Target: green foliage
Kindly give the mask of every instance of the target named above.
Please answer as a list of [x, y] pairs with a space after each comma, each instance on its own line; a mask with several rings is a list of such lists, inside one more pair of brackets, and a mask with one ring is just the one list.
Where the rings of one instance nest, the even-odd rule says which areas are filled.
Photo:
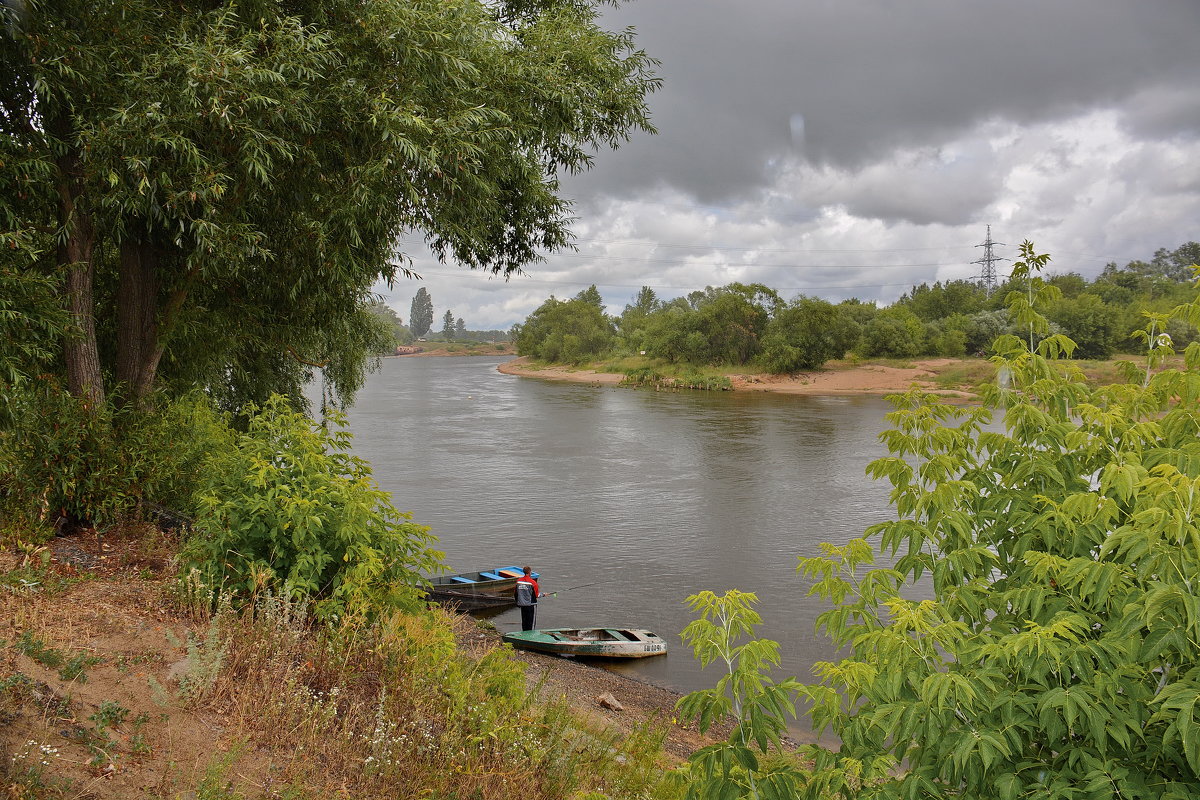
[[842, 358], [858, 339], [861, 331], [860, 326], [832, 304], [814, 298], [800, 297], [777, 312], [768, 324], [762, 342], [762, 352], [759, 359], [767, 370], [774, 373], [788, 373], [819, 368], [828, 360]]
[[88, 717], [100, 728], [111, 727], [119, 727], [129, 714], [129, 709], [121, 705], [117, 701], [103, 700], [99, 706], [97, 711]]
[[919, 318], [906, 308], [901, 306], [893, 306], [880, 311], [864, 326], [859, 347], [860, 354], [869, 357], [909, 358], [922, 353], [924, 344], [924, 329]]
[[18, 412], [10, 428], [0, 430], [0, 523], [12, 531], [44, 531], [60, 517], [88, 520], [100, 526], [138, 512], [141, 500], [155, 501], [189, 515], [193, 510], [192, 492], [211, 454], [228, 447], [233, 437], [225, 422], [203, 398], [185, 397], [159, 409], [145, 411], [130, 407], [113, 408], [106, 404], [98, 409], [62, 389], [56, 381], [42, 378], [8, 398]]
[[615, 340], [613, 325], [600, 306], [588, 299], [578, 298], [562, 302], [552, 296], [529, 316], [526, 322], [514, 328], [514, 337], [519, 355], [529, 355], [547, 362], [581, 364], [601, 357], [611, 348]]
[[60, 679], [69, 682], [76, 681], [84, 684], [87, 680], [86, 670], [90, 667], [103, 662], [103, 659], [86, 653], [79, 653], [66, 660], [59, 672]]
[[[1146, 349], [1146, 361], [1143, 386], [1148, 385], [1154, 369], [1162, 365], [1166, 359], [1175, 354], [1174, 343], [1167, 331], [1171, 319], [1168, 315], [1149, 312], [1143, 312], [1148, 323], [1145, 329], [1134, 331], [1134, 337], [1143, 343]], [[1126, 379], [1133, 383], [1137, 378], [1131, 373], [1126, 373]]]
[[[57, 307], [76, 307], [77, 336], [66, 340], [68, 386], [99, 401], [119, 384], [139, 402], [159, 386], [178, 393], [200, 386], [226, 394], [229, 407], [241, 407], [240, 390], [289, 393], [329, 357], [365, 361], [362, 304], [374, 283], [412, 274], [394, 248], [401, 236], [425, 240], [440, 258], [506, 275], [569, 243], [570, 203], [561, 196], [557, 174], [585, 170], [597, 148], [617, 146], [635, 131], [652, 131], [644, 99], [657, 85], [651, 58], [635, 48], [632, 32], [601, 29], [597, 3], [539, 3], [313, 0], [235, 4], [165, 4], [144, 0], [110, 4], [70, 1], [4, 4], [0, 54], [6, 78], [0, 86], [0, 249], [18, 248], [45, 278], [61, 278]], [[358, 375], [362, 365], [346, 363], [335, 374]], [[42, 346], [31, 337], [21, 345], [29, 353]]]
[[957, 315], [946, 320], [946, 324], [930, 323], [926, 324], [926, 342], [925, 351], [937, 356], [956, 358], [964, 356], [967, 351], [968, 334], [964, 327], [951, 327], [956, 323], [960, 322], [962, 315]]
[[627, 305], [617, 322], [618, 334], [625, 349], [633, 353], [639, 353], [645, 349], [644, 333], [650, 317], [653, 313], [661, 308], [662, 304], [657, 295], [651, 287], [643, 286], [639, 291], [632, 304]]
[[[1143, 313], [1165, 313], [1187, 299], [1187, 286], [1180, 280], [1187, 258], [1200, 253], [1200, 244], [1190, 243], [1171, 253], [1160, 249], [1152, 263], [1132, 262], [1123, 270], [1112, 265], [1091, 284], [1075, 272], [1041, 277], [1050, 260], [1026, 243], [1010, 277], [990, 299], [974, 281], [951, 281], [917, 285], [886, 310], [853, 298], [831, 307], [822, 300], [802, 297], [785, 304], [774, 290], [759, 284], [711, 287], [669, 300], [662, 299], [649, 287], [644, 287], [616, 320], [617, 337], [612, 354], [615, 358], [643, 356], [656, 364], [688, 364], [698, 366], [741, 366], [752, 360], [769, 372], [790, 372], [815, 368], [853, 348], [857, 357], [912, 358], [924, 355], [955, 358], [967, 355], [986, 355], [997, 338], [1009, 334], [1025, 337], [1027, 347], [1046, 337], [1063, 334], [1075, 341], [1077, 358], [1107, 358], [1116, 350], [1128, 350]], [[1180, 317], [1168, 319], [1168, 332], [1178, 347], [1200, 339], [1198, 328]], [[600, 295], [592, 288], [575, 296], [601, 308]]]
[[35, 638], [30, 631], [25, 631], [13, 642], [12, 647], [15, 651], [48, 668], [57, 669], [63, 666], [66, 662], [66, 656], [61, 650], [48, 646], [41, 638]]
[[395, 510], [386, 493], [376, 487], [367, 463], [349, 454], [350, 433], [315, 425], [308, 418], [288, 408], [282, 398], [275, 398], [248, 419], [248, 428], [225, 457], [215, 462], [199, 501], [201, 512], [197, 532], [186, 547], [185, 564], [198, 570], [210, 590], [247, 598], [269, 590], [282, 591], [291, 597], [312, 599], [319, 619], [372, 616], [388, 606], [415, 607], [422, 596], [420, 574], [438, 567], [441, 555], [429, 547], [434, 541], [427, 528], [410, 522], [410, 515]]
[[1062, 332], [1078, 344], [1075, 354], [1076, 358], [1095, 359], [1106, 359], [1112, 355], [1119, 343], [1121, 316], [1118, 310], [1107, 305], [1099, 296], [1089, 293], [1082, 293], [1072, 298], [1061, 298], [1047, 309], [1047, 317], [1060, 328]]
[[[813, 583], [810, 591], [833, 604], [817, 622], [846, 654], [840, 661], [817, 665], [821, 683], [805, 688], [816, 726], [831, 728], [843, 744], [837, 752], [814, 751], [813, 779], [799, 796], [859, 798], [1186, 798], [1200, 793], [1199, 645], [1193, 588], [1200, 577], [1200, 522], [1193, 511], [1200, 482], [1200, 347], [1189, 347], [1182, 369], [1155, 371], [1169, 344], [1159, 338], [1163, 319], [1152, 317], [1143, 338], [1149, 359], [1137, 382], [1089, 389], [1078, 370], [1054, 363], [1074, 349], [1067, 337], [1048, 335], [1031, 351], [1028, 336], [1046, 328], [1036, 307], [1049, 297], [1031, 274], [1044, 259], [1025, 244], [1026, 288], [1011, 303], [1026, 335], [997, 341], [998, 384], [985, 389], [981, 408], [952, 408], [916, 391], [893, 397], [892, 429], [881, 436], [891, 454], [870, 464], [869, 475], [889, 481], [896, 517], [866, 531], [898, 558], [893, 569], [867, 569], [872, 550], [864, 539], [801, 561], [800, 569]], [[904, 589], [923, 576], [932, 583], [933, 599], [907, 600]], [[1190, 320], [1200, 303], [1178, 307], [1173, 315]], [[996, 414], [1004, 424], [1001, 432], [988, 425]]]
[[603, 298], [594, 283], [586, 289], [579, 292], [574, 299], [587, 303], [594, 306], [603, 312], [604, 308]]
[[675, 776], [679, 784], [685, 787], [688, 800], [703, 798], [793, 798], [798, 787], [808, 776], [801, 768], [784, 760], [760, 759], [760, 755], [777, 750], [785, 731], [785, 716], [795, 716], [795, 695], [802, 685], [790, 678], [775, 684], [767, 673], [780, 662], [777, 642], [751, 638], [762, 617], [752, 608], [758, 600], [754, 594], [731, 589], [720, 597], [707, 590], [686, 599], [691, 610], [700, 615], [685, 627], [681, 635], [703, 667], [718, 663], [725, 671], [713, 688], [689, 693], [676, 704], [682, 717], [695, 720], [702, 734], [727, 715], [734, 719], [734, 727], [727, 741], [705, 747], [693, 754], [686, 769]]
[[424, 337], [432, 327], [433, 319], [433, 308], [432, 299], [425, 287], [419, 287], [413, 299], [410, 311], [410, 327], [414, 337]]
[[945, 322], [946, 328], [960, 328], [966, 333], [965, 352], [980, 355], [990, 352], [991, 346], [999, 336], [1017, 332], [1006, 309], [990, 311], [981, 311], [969, 316], [964, 320], [954, 317], [948, 318]]
[[956, 313], [970, 315], [982, 310], [986, 298], [983, 290], [975, 281], [956, 280], [943, 283], [939, 281], [932, 286], [924, 283], [914, 287], [897, 301], [896, 305], [904, 306], [924, 322], [929, 322], [947, 317]]
[[381, 332], [378, 336], [380, 342], [371, 355], [389, 355], [394, 353], [394, 348], [398, 345], [405, 345], [412, 341], [413, 335], [407, 326], [403, 325], [401, 319], [391, 307], [378, 298], [374, 298], [365, 306], [364, 311], [380, 323]]
[[723, 287], [710, 287], [668, 304], [657, 306], [652, 313], [648, 311], [653, 305], [644, 293], [641, 297], [644, 307], [627, 318], [640, 333], [626, 335], [637, 339], [650, 357], [673, 363], [686, 363], [694, 365], [744, 365], [760, 352], [762, 339], [769, 319], [783, 304], [777, 293], [761, 284], [733, 283]]
[[17, 258], [33, 259], [35, 254], [7, 246], [7, 234], [0, 232], [0, 384], [10, 389], [0, 394], [0, 429], [10, 423], [17, 411], [13, 406], [12, 389], [24, 386], [41, 371], [41, 366], [53, 357], [68, 329], [68, 316], [56, 300], [61, 281], [52, 276], [44, 276], [28, 268], [29, 261], [19, 262]]
[[1037, 275], [1050, 261], [1049, 254], [1037, 254], [1031, 242], [1026, 239], [1020, 246], [1021, 259], [1014, 263], [1009, 283], [1023, 285], [1023, 289], [1015, 289], [1006, 294], [1005, 303], [1015, 324], [1028, 334], [1028, 350], [1033, 352], [1035, 345], [1035, 336], [1045, 336], [1049, 334], [1049, 322], [1038, 310], [1061, 299], [1061, 290]]

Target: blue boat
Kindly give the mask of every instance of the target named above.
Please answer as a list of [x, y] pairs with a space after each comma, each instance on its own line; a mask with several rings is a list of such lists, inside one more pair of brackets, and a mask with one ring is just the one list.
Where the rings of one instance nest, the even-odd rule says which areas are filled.
[[[468, 572], [428, 579], [427, 596], [429, 600], [466, 612], [496, 610], [515, 605], [515, 586], [517, 578], [524, 574], [522, 568], [515, 566], [506, 566], [473, 572]], [[536, 579], [540, 574], [533, 571], [532, 576]]]

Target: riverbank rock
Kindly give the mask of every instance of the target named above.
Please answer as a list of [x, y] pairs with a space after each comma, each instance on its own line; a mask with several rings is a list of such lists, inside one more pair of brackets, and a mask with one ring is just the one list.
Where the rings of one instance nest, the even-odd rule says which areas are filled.
[[598, 704], [604, 708], [619, 712], [624, 710], [624, 706], [610, 693], [605, 692], [596, 698]]

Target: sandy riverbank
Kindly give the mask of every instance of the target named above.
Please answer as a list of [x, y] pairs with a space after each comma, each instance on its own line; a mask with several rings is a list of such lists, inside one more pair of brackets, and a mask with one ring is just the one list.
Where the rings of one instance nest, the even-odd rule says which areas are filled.
[[[974, 396], [966, 391], [942, 389], [933, 381], [937, 368], [953, 363], [954, 359], [928, 359], [914, 362], [909, 367], [896, 367], [877, 364], [867, 364], [788, 375], [753, 374], [735, 374], [729, 376], [735, 391], [755, 391], [802, 395], [827, 396], [884, 395], [905, 391], [916, 385], [951, 399], [970, 400]], [[497, 370], [506, 374], [596, 385], [617, 385], [624, 375], [558, 366], [541, 367], [532, 365], [527, 357], [519, 357], [499, 365]]]

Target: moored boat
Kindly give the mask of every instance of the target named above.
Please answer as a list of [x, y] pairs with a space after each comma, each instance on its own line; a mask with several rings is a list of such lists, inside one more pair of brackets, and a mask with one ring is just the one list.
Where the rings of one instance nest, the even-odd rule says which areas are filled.
[[[504, 608], [515, 604], [514, 588], [516, 581], [523, 573], [520, 567], [509, 566], [431, 578], [426, 593], [428, 599], [444, 605], [453, 606], [461, 611], [470, 612]], [[532, 577], [537, 578], [539, 573], [534, 572]]]
[[640, 658], [661, 655], [667, 653], [667, 644], [663, 639], [648, 630], [631, 628], [560, 628], [510, 632], [503, 635], [503, 640], [517, 648], [562, 655], [613, 658]]

